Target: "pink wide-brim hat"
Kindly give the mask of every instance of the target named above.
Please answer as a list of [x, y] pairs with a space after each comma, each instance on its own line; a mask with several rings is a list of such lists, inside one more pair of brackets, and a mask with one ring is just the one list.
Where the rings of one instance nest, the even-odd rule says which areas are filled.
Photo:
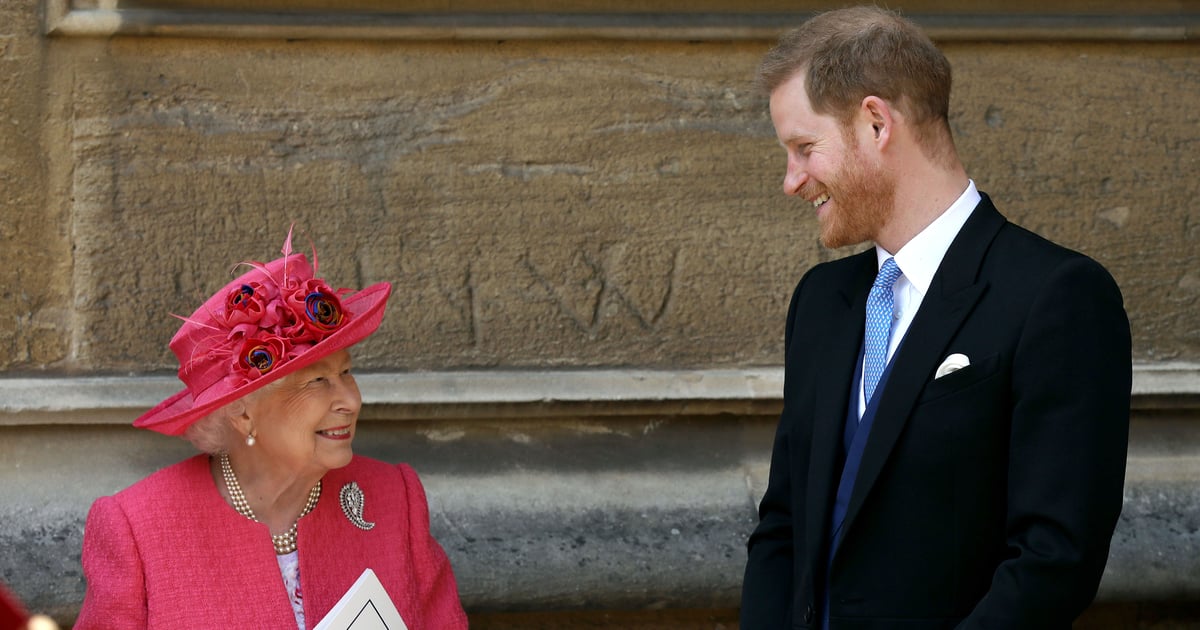
[[180, 435], [197, 420], [215, 410], [342, 349], [349, 348], [373, 333], [380, 326], [392, 285], [384, 281], [352, 293], [347, 289], [331, 290], [314, 272], [304, 255], [291, 253], [291, 234], [290, 230], [280, 258], [268, 263], [244, 263], [252, 269], [225, 286], [186, 319], [169, 344], [180, 363], [178, 375], [186, 387], [137, 418], [132, 425], [169, 435]]

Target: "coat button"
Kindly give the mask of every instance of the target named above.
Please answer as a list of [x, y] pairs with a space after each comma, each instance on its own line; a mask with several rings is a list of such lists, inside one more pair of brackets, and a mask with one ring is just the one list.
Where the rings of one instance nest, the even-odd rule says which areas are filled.
[[815, 613], [815, 612], [811, 604], [806, 607], [804, 614], [804, 623], [808, 624], [812, 623]]

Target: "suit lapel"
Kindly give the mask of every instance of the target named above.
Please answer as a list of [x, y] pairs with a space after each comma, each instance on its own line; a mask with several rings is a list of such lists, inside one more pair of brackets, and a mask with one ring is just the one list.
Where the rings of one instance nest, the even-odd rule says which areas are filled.
[[837, 464], [841, 451], [841, 439], [853, 375], [864, 329], [866, 298], [877, 271], [876, 255], [873, 248], [856, 256], [856, 263], [852, 265], [850, 281], [839, 286], [839, 300], [830, 310], [830, 316], [826, 323], [825, 344], [816, 356], [823, 358], [817, 379], [813, 415], [813, 435], [806, 496], [810, 498], [805, 516], [808, 549], [820, 549], [827, 534], [833, 495], [836, 490], [838, 475]]
[[950, 246], [892, 363], [890, 376], [884, 388], [872, 429], [867, 441], [842, 528], [848, 532], [870, 489], [874, 484], [903, 429], [921, 392], [932, 377], [948, 346], [987, 287], [986, 279], [979, 278], [979, 271], [990, 243], [1005, 222], [985, 194]]

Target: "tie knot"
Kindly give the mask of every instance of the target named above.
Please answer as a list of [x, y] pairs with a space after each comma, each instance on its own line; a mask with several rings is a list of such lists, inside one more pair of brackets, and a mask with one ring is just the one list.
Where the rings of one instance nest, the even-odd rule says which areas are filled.
[[889, 257], [882, 265], [875, 280], [874, 285], [889, 288], [894, 284], [901, 274], [901, 271], [895, 262], [894, 258]]

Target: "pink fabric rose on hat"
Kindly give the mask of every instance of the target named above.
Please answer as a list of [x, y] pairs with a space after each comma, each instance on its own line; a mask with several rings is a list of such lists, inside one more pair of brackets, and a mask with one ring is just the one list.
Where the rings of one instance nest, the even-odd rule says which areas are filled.
[[297, 284], [285, 291], [284, 301], [292, 316], [282, 330], [284, 337], [296, 342], [314, 342], [319, 341], [337, 329], [347, 317], [338, 296], [321, 279], [313, 278]]
[[273, 285], [259, 282], [249, 282], [233, 289], [228, 293], [222, 314], [222, 318], [227, 329], [234, 333], [245, 335], [253, 334], [260, 329], [271, 329], [280, 322], [280, 306], [275, 298], [277, 294]]
[[273, 336], [257, 336], [246, 338], [236, 356], [236, 364], [235, 373], [240, 374], [250, 381], [254, 380], [268, 373], [287, 358], [287, 344], [280, 338]]

